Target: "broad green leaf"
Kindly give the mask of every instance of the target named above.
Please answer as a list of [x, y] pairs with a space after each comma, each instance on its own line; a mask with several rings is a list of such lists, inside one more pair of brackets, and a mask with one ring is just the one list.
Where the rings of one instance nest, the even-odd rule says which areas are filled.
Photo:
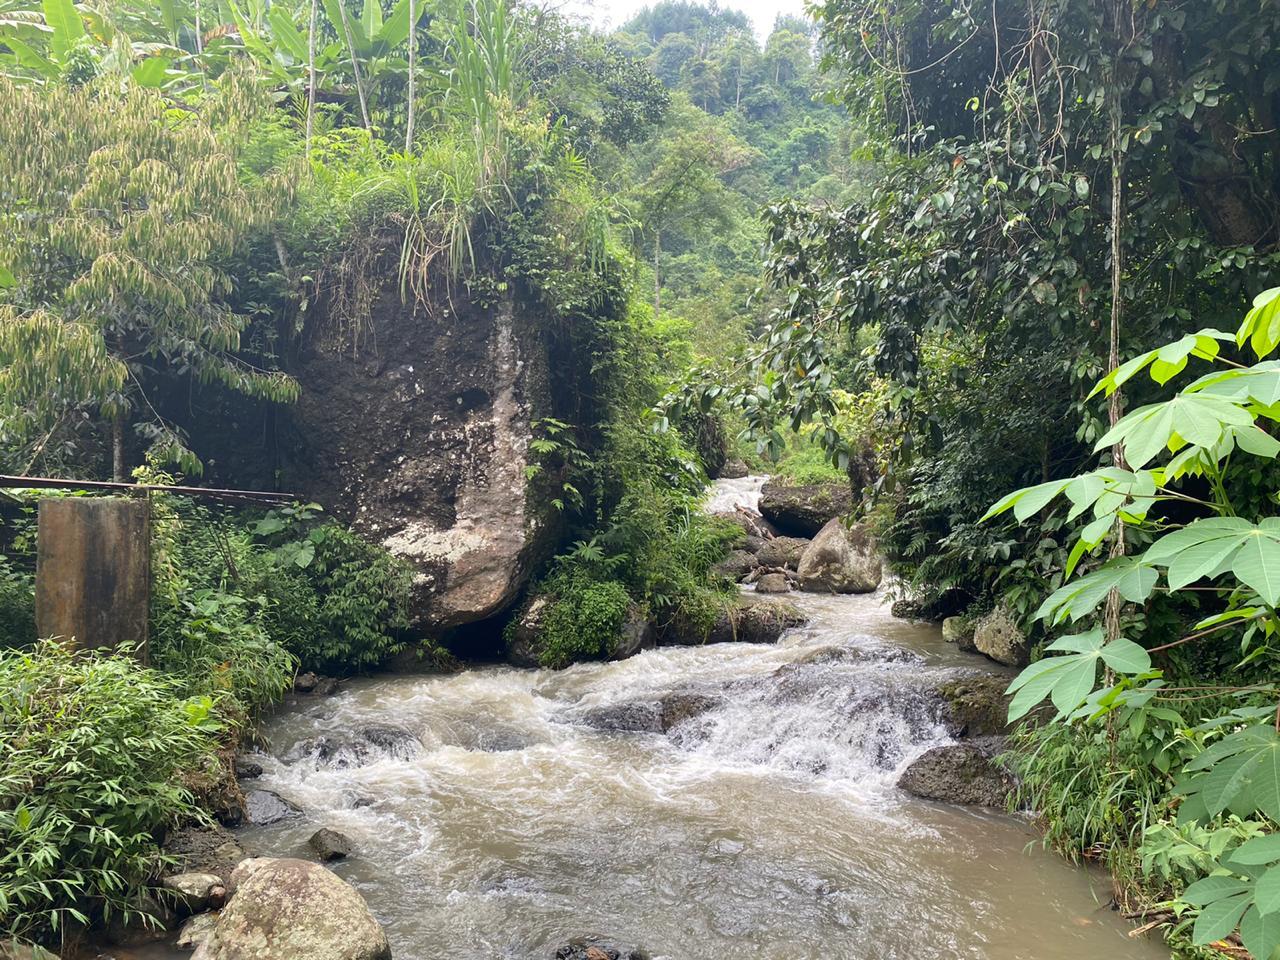
[[1134, 466], [1143, 467], [1163, 450], [1175, 450], [1183, 442], [1201, 447], [1209, 447], [1217, 443], [1227, 426], [1247, 426], [1253, 424], [1253, 418], [1247, 411], [1232, 401], [1202, 394], [1182, 393], [1165, 402], [1140, 407], [1124, 417], [1096, 443], [1095, 450], [1101, 451], [1118, 443], [1123, 445], [1127, 459]]
[[1260, 914], [1265, 917], [1280, 911], [1280, 867], [1270, 867], [1257, 881], [1254, 893], [1255, 904]]
[[1259, 293], [1254, 299], [1252, 308], [1246, 315], [1236, 335], [1236, 343], [1242, 347], [1247, 340], [1259, 358], [1265, 357], [1273, 351], [1280, 342], [1280, 286]]
[[1075, 581], [1065, 584], [1045, 600], [1035, 614], [1037, 619], [1047, 619], [1052, 625], [1069, 618], [1074, 621], [1090, 613], [1101, 604], [1111, 589], [1117, 589], [1125, 599], [1135, 603], [1145, 602], [1159, 579], [1157, 571], [1140, 556], [1119, 558]]
[[1256, 960], [1273, 960], [1277, 948], [1280, 944], [1280, 914], [1271, 914], [1265, 917], [1254, 907], [1250, 907], [1240, 922], [1240, 935], [1245, 947]]
[[1231, 862], [1246, 865], [1263, 865], [1280, 860], [1280, 832], [1249, 839], [1231, 854]]
[[166, 82], [169, 65], [169, 61], [162, 57], [150, 57], [135, 66], [131, 73], [132, 78], [138, 85], [149, 88], [159, 88]]
[[274, 38], [296, 63], [306, 63], [308, 56], [308, 47], [306, 37], [300, 32], [283, 6], [273, 5], [268, 12], [267, 18]]
[[44, 56], [26, 43], [12, 36], [8, 36], [3, 39], [3, 44], [11, 50], [19, 65], [38, 74], [48, 80], [56, 79], [59, 74], [59, 68], [53, 61]]
[[[398, 0], [396, 5], [374, 38], [388, 48], [394, 48], [405, 42], [410, 35], [409, 10], [410, 0]], [[422, 16], [426, 4], [419, 4], [418, 9], [419, 21]]]
[[1246, 537], [1234, 559], [1232, 570], [1241, 581], [1256, 591], [1267, 604], [1273, 607], [1280, 602], [1280, 530], [1268, 531], [1257, 529]]
[[370, 40], [376, 36], [383, 24], [380, 0], [364, 0], [363, 11], [361, 20], [364, 36]]
[[46, 22], [53, 30], [50, 40], [50, 47], [54, 59], [64, 63], [73, 46], [86, 34], [83, 19], [72, 0], [41, 0]]
[[1224, 938], [1234, 932], [1242, 915], [1249, 905], [1251, 898], [1246, 892], [1235, 896], [1213, 902], [1204, 908], [1196, 919], [1193, 929], [1193, 943], [1202, 946]]
[[1077, 653], [1092, 653], [1102, 650], [1105, 641], [1101, 628], [1096, 628], [1086, 633], [1061, 636], [1054, 641], [1045, 648], [1051, 651], [1063, 651]]
[[1051, 692], [1051, 700], [1055, 707], [1064, 715], [1070, 713], [1083, 703], [1093, 689], [1096, 678], [1097, 656], [1089, 653], [1068, 658], [1071, 662], [1065, 668], [1054, 675], [1056, 680]]
[[1110, 667], [1118, 673], [1131, 675], [1143, 673], [1151, 669], [1150, 655], [1142, 646], [1124, 638], [1118, 638], [1102, 648], [1100, 652], [1101, 659]]
[[1092, 397], [1102, 390], [1108, 396], [1148, 365], [1150, 365], [1152, 379], [1162, 385], [1186, 367], [1188, 357], [1193, 355], [1208, 360], [1215, 358], [1219, 351], [1218, 341], [1231, 341], [1231, 335], [1212, 329], [1204, 329], [1194, 334], [1190, 334], [1163, 346], [1130, 359], [1100, 380], [1088, 396]]
[[1202, 907], [1212, 903], [1247, 891], [1251, 885], [1237, 877], [1220, 874], [1203, 878], [1189, 885], [1180, 898], [1183, 901], [1194, 906]]
[[1008, 721], [1012, 723], [1024, 716], [1047, 696], [1053, 688], [1062, 670], [1069, 664], [1070, 658], [1050, 658], [1039, 663], [1050, 663], [1049, 669], [1043, 669], [1030, 676], [1018, 690], [1008, 706]]
[[1003, 498], [991, 507], [981, 519], [986, 520], [1001, 513], [1010, 508], [1014, 509], [1015, 517], [1020, 521], [1024, 521], [1049, 503], [1071, 483], [1074, 479], [1064, 479], [1051, 481], [1015, 491]]

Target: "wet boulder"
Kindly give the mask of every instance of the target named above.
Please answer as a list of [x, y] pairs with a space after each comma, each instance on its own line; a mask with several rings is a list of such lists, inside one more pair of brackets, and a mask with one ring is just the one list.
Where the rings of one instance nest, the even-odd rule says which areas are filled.
[[651, 956], [647, 951], [596, 935], [575, 938], [555, 950], [550, 956], [550, 960], [651, 960]]
[[779, 535], [779, 531], [771, 523], [758, 513], [739, 507], [733, 513], [716, 515], [723, 519], [736, 523], [743, 531], [747, 537], [755, 537], [766, 541]]
[[644, 614], [640, 607], [634, 604], [630, 604], [609, 659], [614, 660], [626, 659], [656, 645], [656, 631], [652, 623]]
[[944, 619], [942, 623], [942, 637], [945, 642], [956, 644], [960, 650], [970, 652], [974, 651], [973, 640], [974, 629], [972, 621], [968, 618], [963, 616], [951, 616]]
[[725, 479], [742, 479], [749, 476], [749, 469], [747, 464], [742, 460], [738, 458], [729, 458], [724, 463], [719, 471], [718, 478]]
[[260, 762], [252, 756], [246, 755], [237, 755], [234, 761], [234, 772], [236, 777], [241, 780], [250, 780], [258, 778], [263, 774], [263, 768]]
[[206, 912], [191, 917], [183, 924], [178, 933], [174, 943], [177, 948], [183, 950], [193, 950], [206, 940], [212, 933], [218, 918], [216, 913]]
[[580, 715], [580, 722], [596, 729], [619, 732], [667, 733], [679, 725], [723, 704], [723, 697], [695, 692], [676, 691], [657, 698], [626, 701], [588, 709]]
[[1029, 661], [1029, 646], [1027, 638], [1008, 611], [1001, 607], [997, 608], [976, 623], [973, 635], [973, 644], [976, 651], [1001, 664], [1016, 667], [1025, 666]]
[[709, 628], [678, 619], [666, 624], [659, 634], [659, 643], [665, 645], [696, 645], [727, 642], [776, 643], [787, 630], [807, 624], [808, 618], [794, 603], [780, 597], [754, 594], [745, 594], [738, 597], [720, 613]]
[[238, 866], [232, 878], [236, 892], [220, 915], [211, 933], [197, 949], [192, 960], [387, 960], [392, 957], [386, 936], [359, 893], [324, 867], [303, 860], [262, 858], [246, 860]]
[[257, 825], [267, 825], [299, 815], [299, 809], [273, 792], [267, 790], [255, 789], [246, 793], [246, 814], [250, 823]]
[[185, 914], [195, 914], [220, 905], [211, 901], [225, 896], [224, 880], [219, 875], [202, 872], [188, 872], [165, 876], [161, 882], [161, 887], [169, 893], [178, 908]]
[[347, 836], [335, 830], [328, 828], [320, 828], [308, 839], [308, 845], [322, 862], [327, 862], [348, 857], [352, 854], [353, 844]]
[[1006, 676], [987, 673], [972, 673], [943, 681], [936, 689], [944, 704], [944, 719], [954, 736], [980, 737], [1005, 733], [1008, 726], [1008, 697], [1004, 694], [1010, 680]]
[[[546, 618], [558, 598], [550, 594], [543, 594], [531, 598], [525, 602], [506, 632], [507, 661], [515, 666], [535, 668], [540, 667]], [[628, 605], [625, 617], [612, 646], [608, 659], [619, 660], [628, 658], [656, 645], [656, 630], [638, 605], [633, 603]]]
[[1004, 808], [1015, 785], [1014, 778], [996, 763], [994, 758], [1005, 749], [1007, 741], [1005, 737], [987, 737], [932, 748], [910, 764], [898, 781], [898, 786], [910, 794], [925, 799], [957, 804]]
[[348, 735], [326, 734], [298, 742], [284, 756], [289, 763], [308, 758], [322, 765], [339, 769], [361, 767], [385, 758], [408, 760], [416, 756], [421, 747], [420, 741], [408, 730], [392, 724], [369, 723], [354, 729]]
[[766, 567], [796, 569], [803, 553], [811, 541], [806, 538], [781, 536], [765, 542], [756, 555], [758, 565]]
[[866, 525], [862, 523], [847, 527], [838, 518], [825, 525], [800, 557], [798, 572], [803, 589], [812, 591], [844, 594], [873, 592], [879, 587], [882, 577], [882, 564], [875, 541]]
[[832, 520], [849, 514], [854, 506], [851, 487], [844, 483], [796, 484], [778, 480], [771, 480], [763, 485], [759, 507], [760, 514], [784, 534], [799, 537], [813, 537]]
[[771, 594], [784, 594], [790, 592], [791, 586], [787, 576], [781, 573], [769, 573], [760, 577], [755, 584], [756, 593]]
[[745, 578], [757, 565], [756, 557], [751, 553], [744, 550], [733, 550], [712, 569], [715, 573], [737, 582]]

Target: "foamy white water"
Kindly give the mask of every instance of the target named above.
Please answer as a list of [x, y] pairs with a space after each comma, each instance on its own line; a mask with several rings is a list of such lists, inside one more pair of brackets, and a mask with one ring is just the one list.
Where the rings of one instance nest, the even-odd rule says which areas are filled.
[[740, 508], [758, 514], [762, 488], [769, 478], [765, 475], [755, 475], [737, 479], [724, 479], [716, 481], [712, 486], [704, 506], [705, 511], [714, 514], [732, 514]]

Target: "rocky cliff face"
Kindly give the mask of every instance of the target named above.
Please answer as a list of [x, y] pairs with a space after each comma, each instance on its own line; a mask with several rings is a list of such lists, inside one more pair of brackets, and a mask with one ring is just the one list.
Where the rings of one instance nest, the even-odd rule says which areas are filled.
[[485, 307], [467, 300], [464, 289], [439, 294], [426, 303], [404, 303], [392, 283], [374, 301], [370, 323], [359, 329], [321, 320], [307, 335], [293, 368], [303, 387], [301, 399], [288, 414], [293, 424], [282, 484], [321, 503], [332, 514], [412, 563], [417, 570], [415, 614], [420, 629], [446, 628], [481, 620], [499, 613], [513, 601], [535, 565], [554, 544], [555, 517], [525, 495], [533, 417], [549, 409], [547, 352], [526, 313], [509, 298]]

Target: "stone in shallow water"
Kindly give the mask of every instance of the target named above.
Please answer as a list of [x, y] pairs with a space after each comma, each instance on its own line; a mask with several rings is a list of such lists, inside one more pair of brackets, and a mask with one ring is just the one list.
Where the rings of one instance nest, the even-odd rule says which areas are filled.
[[175, 945], [178, 949], [187, 950], [193, 950], [208, 938], [217, 922], [218, 914], [211, 912], [207, 912], [192, 917], [186, 921], [180, 930], [175, 941]]
[[187, 913], [198, 913], [207, 909], [211, 906], [210, 900], [213, 893], [224, 886], [221, 876], [205, 872], [187, 872], [164, 877], [161, 884], [164, 889], [171, 891], [179, 906]]
[[899, 779], [898, 786], [907, 792], [922, 798], [957, 804], [1003, 808], [1015, 784], [1013, 778], [995, 763], [993, 758], [1004, 749], [1007, 741], [1005, 737], [986, 737], [931, 749], [912, 763]]
[[343, 834], [330, 828], [321, 828], [310, 837], [308, 842], [310, 847], [322, 861], [326, 862], [347, 857], [352, 854], [353, 848], [351, 840]]
[[782, 594], [790, 592], [791, 588], [787, 577], [780, 573], [772, 573], [762, 576], [757, 582], [755, 588], [758, 593], [773, 594]]
[[272, 792], [265, 790], [250, 790], [245, 795], [245, 807], [247, 816], [250, 822], [257, 825], [271, 824], [299, 814], [299, 809]]
[[553, 960], [650, 960], [650, 954], [641, 948], [629, 946], [607, 938], [593, 935], [584, 937], [575, 938], [558, 948], [552, 955]]

